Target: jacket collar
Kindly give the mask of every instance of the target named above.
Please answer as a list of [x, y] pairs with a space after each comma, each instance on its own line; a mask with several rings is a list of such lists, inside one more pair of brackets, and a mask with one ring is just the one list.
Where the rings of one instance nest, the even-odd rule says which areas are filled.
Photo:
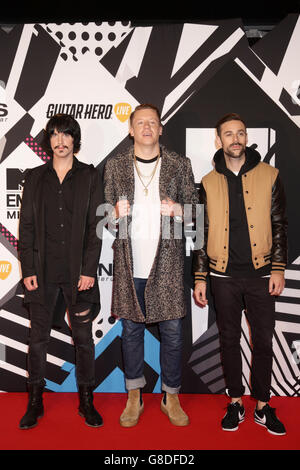
[[[79, 168], [83, 166], [83, 164], [77, 159], [75, 155], [73, 157], [73, 162], [72, 167], [70, 171], [72, 172]], [[45, 169], [54, 170], [53, 165], [53, 158], [51, 158], [45, 165]]]
[[[249, 171], [255, 167], [261, 161], [261, 157], [259, 153], [251, 147], [246, 147], [245, 155], [246, 153], [246, 159], [244, 165], [240, 168], [239, 176]], [[231, 177], [235, 176], [233, 172], [227, 168], [223, 149], [219, 149], [215, 154], [213, 160], [214, 160], [215, 168], [217, 172], [225, 175], [226, 176]]]

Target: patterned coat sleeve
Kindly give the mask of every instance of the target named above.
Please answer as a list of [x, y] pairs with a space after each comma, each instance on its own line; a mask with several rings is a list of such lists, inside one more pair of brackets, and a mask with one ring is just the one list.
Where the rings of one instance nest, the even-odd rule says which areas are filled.
[[207, 254], [207, 241], [209, 224], [208, 220], [207, 211], [207, 206], [206, 193], [202, 183], [201, 183], [199, 191], [199, 198], [200, 202], [204, 207], [204, 239], [202, 248], [193, 252], [193, 272], [195, 276], [195, 282], [202, 281], [206, 281], [206, 277], [208, 273], [209, 269], [209, 260]]

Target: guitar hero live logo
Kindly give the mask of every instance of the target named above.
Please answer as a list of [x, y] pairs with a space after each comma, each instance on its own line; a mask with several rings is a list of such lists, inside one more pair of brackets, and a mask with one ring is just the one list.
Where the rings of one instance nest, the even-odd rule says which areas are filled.
[[57, 104], [51, 103], [49, 104], [46, 112], [46, 116], [48, 119], [59, 113], [68, 114], [74, 117], [74, 119], [109, 120], [115, 116], [122, 123], [127, 121], [131, 113], [132, 109], [131, 105], [125, 102], [121, 102], [114, 105], [112, 104], [102, 104], [98, 103], [86, 104], [69, 104]]

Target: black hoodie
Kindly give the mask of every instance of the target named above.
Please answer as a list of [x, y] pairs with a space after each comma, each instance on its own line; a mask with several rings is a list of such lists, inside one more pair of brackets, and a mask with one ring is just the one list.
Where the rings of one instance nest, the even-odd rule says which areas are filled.
[[271, 264], [259, 269], [255, 270], [253, 265], [251, 251], [246, 213], [244, 203], [242, 183], [241, 175], [251, 170], [260, 162], [261, 156], [257, 151], [250, 147], [246, 147], [246, 159], [237, 176], [230, 170], [226, 166], [223, 149], [218, 150], [214, 157], [215, 168], [217, 172], [225, 175], [228, 183], [229, 201], [229, 258], [227, 268], [224, 274], [233, 277], [243, 278], [244, 277], [259, 277], [270, 274]]

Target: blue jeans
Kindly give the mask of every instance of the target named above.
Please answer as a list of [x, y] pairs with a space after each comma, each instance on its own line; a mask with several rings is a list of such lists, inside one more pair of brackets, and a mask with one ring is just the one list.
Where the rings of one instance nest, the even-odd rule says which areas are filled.
[[[161, 338], [160, 355], [162, 390], [171, 393], [178, 393], [181, 385], [182, 349], [183, 342], [182, 327], [182, 318], [178, 319], [162, 321], [158, 323]], [[124, 319], [123, 318], [122, 347], [124, 361], [126, 390], [130, 390], [145, 387], [146, 381], [143, 373], [144, 369], [144, 341], [145, 323], [139, 323]], [[138, 299], [144, 316], [146, 317], [144, 294], [147, 279], [141, 279], [135, 278], [134, 282]]]

